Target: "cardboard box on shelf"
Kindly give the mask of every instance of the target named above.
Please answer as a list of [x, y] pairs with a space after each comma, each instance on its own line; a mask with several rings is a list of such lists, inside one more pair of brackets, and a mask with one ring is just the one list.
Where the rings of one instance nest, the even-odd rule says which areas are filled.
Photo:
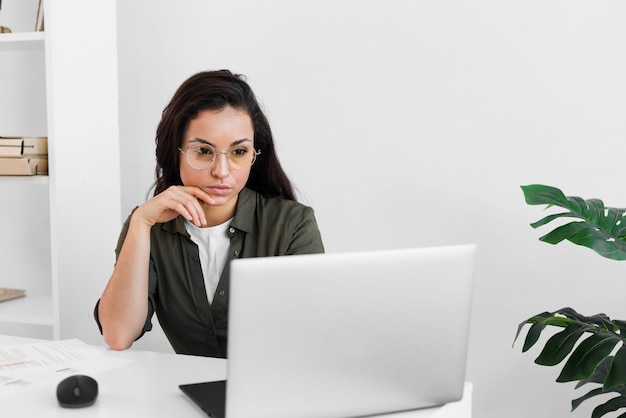
[[0, 157], [18, 157], [34, 155], [48, 155], [47, 137], [0, 137]]
[[48, 160], [46, 156], [26, 156], [24, 157], [0, 157], [0, 175], [48, 175]]

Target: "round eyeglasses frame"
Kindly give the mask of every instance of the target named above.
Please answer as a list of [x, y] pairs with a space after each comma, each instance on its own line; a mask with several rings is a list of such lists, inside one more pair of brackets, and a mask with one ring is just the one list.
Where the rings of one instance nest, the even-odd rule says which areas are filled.
[[[213, 157], [211, 162], [207, 166], [197, 167], [191, 160], [191, 158], [188, 153], [191, 150], [199, 148], [193, 146], [184, 151], [179, 147], [178, 148], [181, 154], [185, 155], [185, 157], [189, 165], [193, 168], [200, 171], [205, 170], [211, 168], [217, 159], [218, 155], [220, 154], [224, 155], [227, 160], [229, 168], [235, 170], [240, 170], [245, 167], [241, 167], [237, 168], [232, 166], [231, 159], [229, 151], [223, 152], [218, 152], [213, 146], [206, 144], [208, 145], [202, 145], [202, 147], [207, 147], [213, 149]], [[252, 160], [249, 165], [251, 167], [255, 163], [257, 156], [261, 154], [261, 150], [256, 150], [253, 148], [251, 146], [253, 154]]]

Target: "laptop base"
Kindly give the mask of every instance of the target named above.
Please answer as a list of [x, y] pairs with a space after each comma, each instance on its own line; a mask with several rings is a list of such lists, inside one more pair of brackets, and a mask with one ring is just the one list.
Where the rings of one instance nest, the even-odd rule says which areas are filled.
[[216, 381], [179, 385], [179, 388], [199, 407], [212, 418], [225, 418], [226, 387], [226, 383], [225, 379], [220, 381]]

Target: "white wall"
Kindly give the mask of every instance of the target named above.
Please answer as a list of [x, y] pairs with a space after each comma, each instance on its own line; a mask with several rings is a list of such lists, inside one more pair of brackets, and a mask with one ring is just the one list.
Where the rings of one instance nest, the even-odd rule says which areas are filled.
[[[328, 252], [476, 242], [479, 250], [468, 376], [474, 383], [474, 416], [482, 418], [521, 417], [590, 416], [591, 404], [569, 414], [569, 401], [585, 392], [554, 381], [560, 369], [533, 365], [538, 349], [523, 355], [519, 344], [511, 347], [518, 323], [535, 313], [571, 306], [586, 314], [604, 312], [615, 318], [626, 318], [619, 295], [625, 287], [624, 266], [567, 243], [553, 247], [536, 240], [544, 231], [534, 231], [527, 225], [542, 216], [542, 209], [525, 205], [519, 185], [539, 182], [563, 188], [566, 194], [603, 198], [609, 206], [626, 206], [622, 174], [626, 108], [625, 3], [618, 1], [591, 2], [580, 0], [555, 1], [449, 0], [230, 1], [182, 0], [175, 3], [152, 0], [118, 2], [123, 214], [142, 201], [154, 175], [154, 133], [161, 112], [177, 85], [199, 70], [226, 68], [246, 74], [262, 101], [273, 127], [282, 162], [300, 190], [304, 202], [314, 206]], [[164, 347], [157, 334], [143, 345]], [[438, 336], [455, 331], [452, 317], [449, 328], [437, 331]]]

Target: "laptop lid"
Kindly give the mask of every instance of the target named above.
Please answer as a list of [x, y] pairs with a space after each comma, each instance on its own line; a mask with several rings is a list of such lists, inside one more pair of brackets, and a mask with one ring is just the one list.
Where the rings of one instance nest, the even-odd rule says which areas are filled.
[[356, 417], [435, 406], [462, 399], [465, 376], [475, 252], [474, 245], [455, 246], [244, 259], [234, 260], [231, 265], [231, 290], [229, 312], [228, 385], [226, 400], [226, 418]]

